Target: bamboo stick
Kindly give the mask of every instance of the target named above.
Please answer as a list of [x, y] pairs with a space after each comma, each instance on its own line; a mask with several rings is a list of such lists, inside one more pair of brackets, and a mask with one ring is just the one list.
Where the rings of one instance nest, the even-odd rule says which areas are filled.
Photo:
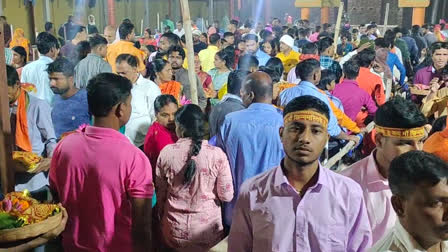
[[335, 28], [334, 41], [334, 55], [337, 55], [337, 44], [340, 32], [340, 29], [342, 17], [344, 6], [344, 2], [340, 2], [339, 8], [338, 11], [338, 15], [336, 24]]
[[192, 28], [190, 14], [189, 5], [188, 0], [180, 0], [180, 2], [182, 13], [184, 28], [185, 29], [186, 43], [188, 66], [188, 73], [190, 84], [191, 95], [191, 99], [192, 103], [198, 105], [197, 85], [196, 80], [197, 80], [195, 70], [194, 57], [194, 53], [192, 33]]

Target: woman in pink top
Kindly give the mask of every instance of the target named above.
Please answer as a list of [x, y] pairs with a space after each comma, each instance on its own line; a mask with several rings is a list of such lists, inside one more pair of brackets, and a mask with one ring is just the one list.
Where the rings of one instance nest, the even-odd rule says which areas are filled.
[[178, 139], [175, 132], [175, 128], [174, 117], [176, 112], [178, 108], [178, 104], [176, 98], [171, 95], [161, 95], [156, 98], [154, 103], [154, 107], [156, 116], [156, 120], [149, 129], [145, 139], [144, 146], [144, 152], [148, 157], [153, 168], [153, 175], [155, 178], [155, 169], [158, 157], [162, 149], [167, 145], [175, 143]]
[[208, 250], [224, 238], [224, 231], [222, 223], [221, 202], [230, 202], [233, 197], [233, 187], [230, 167], [225, 153], [220, 149], [210, 145], [203, 138], [205, 134], [205, 116], [197, 105], [190, 104], [184, 106], [177, 111], [175, 120], [176, 126], [176, 134], [180, 138], [177, 143], [166, 146], [162, 151], [157, 162], [156, 173], [156, 186], [158, 200], [157, 205], [157, 219], [160, 223], [160, 227], [164, 245], [178, 251], [186, 252], [190, 251], [199, 252]]

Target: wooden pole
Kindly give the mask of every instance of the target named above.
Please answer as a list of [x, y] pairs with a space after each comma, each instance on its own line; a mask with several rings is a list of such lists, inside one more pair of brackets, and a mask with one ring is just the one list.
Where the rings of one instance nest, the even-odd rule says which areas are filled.
[[[338, 153], [328, 160], [328, 162], [324, 164], [325, 167], [330, 169], [330, 168], [345, 156], [349, 151], [355, 147], [355, 142], [353, 141], [351, 141], [347, 143]], [[369, 134], [372, 131], [375, 125], [374, 122], [371, 122], [366, 128]], [[340, 172], [342, 170], [337, 169], [337, 171], [339, 171]]]
[[310, 9], [308, 8], [301, 8], [301, 19], [304, 20], [309, 20], [310, 13]]
[[325, 23], [329, 23], [329, 19], [330, 9], [329, 7], [322, 7], [321, 10], [321, 25]]
[[388, 20], [389, 11], [390, 3], [387, 3], [386, 6], [385, 14], [384, 23], [383, 33], [384, 35], [387, 30]]
[[340, 7], [339, 5], [337, 20], [335, 28], [334, 43], [334, 55], [337, 55], [337, 44], [340, 32], [340, 28], [341, 24], [342, 16], [344, 8], [344, 3], [342, 2], [340, 2]]
[[188, 0], [180, 0], [180, 2], [182, 13], [183, 21], [185, 32], [187, 54], [188, 66], [188, 72], [190, 84], [191, 96], [192, 103], [198, 105], [197, 85], [196, 80], [197, 80], [195, 71], [194, 56], [193, 40], [192, 35], [192, 30], [190, 14], [189, 5]]
[[3, 193], [5, 194], [8, 192], [13, 191], [14, 187], [14, 174], [11, 170], [12, 164], [12, 146], [11, 129], [9, 113], [9, 103], [7, 83], [6, 74], [6, 63], [4, 51], [4, 42], [3, 25], [0, 25], [0, 53], [0, 75], [0, 174], [1, 188]]

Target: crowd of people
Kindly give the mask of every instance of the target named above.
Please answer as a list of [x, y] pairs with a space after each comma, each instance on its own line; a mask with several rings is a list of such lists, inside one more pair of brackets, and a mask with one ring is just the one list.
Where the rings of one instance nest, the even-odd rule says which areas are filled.
[[[66, 210], [65, 219], [57, 230], [41, 239], [41, 245], [61, 233], [61, 245], [65, 251], [212, 251], [222, 240], [230, 251], [448, 251], [448, 134], [447, 123], [448, 79], [448, 33], [443, 20], [438, 24], [388, 29], [382, 35], [375, 23], [353, 26], [343, 23], [339, 37], [334, 40], [334, 25], [315, 26], [306, 19], [294, 24], [274, 18], [268, 25], [232, 20], [223, 28], [217, 21], [203, 33], [192, 23], [194, 66], [188, 66], [185, 33], [182, 21], [175, 24], [167, 18], [163, 34], [146, 28], [142, 37], [136, 38], [134, 24], [127, 18], [117, 27], [107, 26], [99, 33], [93, 16], [88, 17], [88, 26], [75, 23], [71, 16], [56, 34], [53, 23], [47, 23], [35, 40], [39, 57], [31, 61], [30, 42], [19, 27], [9, 38], [5, 32], [5, 51], [10, 117], [15, 149], [40, 155], [44, 159], [31, 174], [18, 164], [15, 168], [15, 190], [29, 190], [37, 200], [61, 203]], [[326, 167], [326, 162], [351, 141], [356, 146], [334, 166]], [[188, 72], [192, 67], [195, 73], [198, 104], [192, 104], [191, 84]], [[3, 16], [0, 21], [7, 25]]]

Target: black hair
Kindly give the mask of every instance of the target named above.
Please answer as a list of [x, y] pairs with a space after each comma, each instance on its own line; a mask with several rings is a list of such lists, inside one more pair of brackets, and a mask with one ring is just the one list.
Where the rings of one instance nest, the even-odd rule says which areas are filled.
[[424, 29], [428, 29], [428, 31], [431, 27], [431, 25], [429, 24], [426, 24], [422, 25], [423, 30]]
[[226, 32], [223, 34], [223, 38], [230, 37], [234, 37], [235, 36], [234, 33], [230, 32]]
[[309, 29], [305, 29], [301, 28], [300, 30], [299, 28], [298, 34], [300, 37], [304, 37], [308, 36], [309, 32]]
[[345, 78], [350, 80], [354, 80], [358, 77], [360, 68], [359, 63], [355, 60], [352, 59], [344, 63], [343, 67], [343, 71]]
[[172, 54], [174, 52], [178, 52], [180, 56], [181, 56], [183, 60], [185, 60], [185, 56], [186, 57], [184, 49], [179, 45], [175, 45], [175, 46], [170, 47], [167, 54], [168, 56]]
[[152, 33], [150, 28], [146, 28], [145, 30], [151, 37]]
[[288, 103], [284, 109], [283, 113], [283, 117], [285, 117], [290, 113], [296, 112], [299, 111], [312, 109], [322, 114], [328, 119], [329, 119], [330, 113], [329, 107], [322, 101], [319, 99], [313, 96], [307, 95], [303, 95], [305, 96], [300, 96], [295, 98]]
[[413, 128], [420, 127], [424, 126], [427, 122], [426, 118], [412, 101], [404, 99], [400, 97], [395, 97], [379, 107], [375, 115], [375, 124], [383, 127], [398, 128]]
[[85, 26], [77, 25], [73, 25], [70, 30], [71, 33], [69, 39], [70, 40], [74, 39], [78, 33], [80, 33], [84, 31], [86, 31], [86, 27]]
[[101, 73], [89, 80], [87, 88], [87, 98], [88, 102], [89, 110], [92, 115], [96, 117], [106, 117], [110, 112], [113, 107], [120, 103], [124, 103], [131, 94], [132, 84], [127, 78], [111, 73]]
[[290, 28], [287, 30], [287, 34], [293, 38], [296, 38], [297, 36], [297, 30], [293, 28]]
[[391, 30], [387, 30], [384, 35], [384, 40], [385, 38], [386, 43], [388, 43], [391, 48], [395, 45], [396, 34], [395, 32]]
[[322, 26], [324, 31], [331, 27], [331, 24], [327, 23], [324, 23]]
[[318, 53], [318, 48], [317, 43], [306, 43], [302, 48], [302, 54], [312, 54], [317, 55]]
[[226, 67], [230, 70], [231, 70], [234, 64], [234, 59], [233, 55], [229, 52], [230, 51], [225, 49], [216, 53], [216, 54], [219, 58], [225, 62]]
[[411, 30], [412, 34], [419, 34], [420, 32], [420, 26], [418, 25], [413, 25]]
[[264, 41], [260, 43], [260, 47], [262, 51], [266, 52], [265, 49], [265, 45], [266, 43], [270, 44], [271, 48], [272, 48], [272, 52], [275, 52], [276, 48], [274, 47], [276, 46], [274, 40], [270, 40], [272, 41]]
[[402, 28], [401, 31], [402, 35], [405, 36], [409, 35], [410, 33], [409, 29], [405, 28]]
[[7, 65], [6, 64], [7, 79], [7, 83], [9, 87], [13, 87], [14, 86], [18, 83], [20, 82], [19, 76], [16, 69], [14, 67]]
[[432, 55], [434, 54], [436, 50], [443, 49], [448, 49], [448, 43], [446, 42], [436, 42], [432, 44], [430, 48], [431, 52], [431, 56]]
[[135, 41], [134, 43], [134, 47], [138, 49], [142, 48], [141, 47], [141, 43], [139, 41]]
[[276, 57], [273, 57], [269, 59], [265, 66], [261, 67], [260, 71], [262, 71], [270, 75], [271, 79], [272, 79], [273, 83], [277, 83], [281, 80], [284, 70], [283, 64], [281, 60], [280, 59]]
[[167, 32], [169, 33], [165, 33], [160, 37], [164, 37], [167, 38], [169, 42], [171, 45], [172, 46], [181, 44], [180, 43], [180, 38], [175, 34], [171, 32]]
[[265, 41], [268, 37], [272, 35], [272, 32], [267, 30], [264, 30], [260, 32], [260, 35], [263, 41]]
[[374, 60], [375, 60], [376, 54], [375, 50], [371, 48], [367, 48], [358, 54], [355, 58], [358, 63], [360, 67], [365, 67], [365, 68], [369, 67]]
[[74, 76], [74, 69], [75, 67], [73, 63], [69, 60], [65, 58], [61, 57], [59, 58], [58, 58], [54, 61], [52, 63], [48, 64], [47, 70], [46, 70], [48, 74], [57, 73], [63, 73], [63, 75], [67, 77], [71, 77]]
[[150, 63], [149, 70], [149, 74], [150, 80], [155, 81], [157, 77], [156, 74], [162, 71], [169, 62], [163, 59], [155, 59]]
[[178, 103], [175, 97], [171, 95], [167, 94], [165, 94], [157, 96], [154, 102], [154, 109], [156, 114], [160, 112], [163, 107], [171, 103], [176, 104], [174, 105], [178, 106]]
[[372, 24], [371, 24], [367, 26], [367, 30], [368, 30], [378, 27], [376, 25]]
[[240, 91], [243, 83], [245, 79], [250, 73], [250, 72], [242, 70], [235, 70], [229, 74], [228, 79], [227, 85], [228, 93], [240, 96]]
[[81, 41], [81, 42], [77, 44], [75, 48], [75, 52], [76, 54], [75, 59], [72, 59], [75, 64], [77, 63], [86, 57], [91, 51], [90, 43], [87, 41]]
[[184, 35], [182, 35], [180, 39], [180, 41], [184, 44], [186, 44], [186, 36]]
[[391, 162], [389, 170], [389, 177], [388, 179], [390, 188], [393, 194], [406, 199], [410, 195], [423, 183], [427, 185], [434, 186], [438, 184], [443, 179], [448, 178], [448, 164], [438, 157], [432, 154], [421, 151], [411, 151], [397, 157]]
[[238, 28], [239, 22], [238, 21], [233, 19], [233, 20], [230, 21], [230, 24], [233, 25]]
[[345, 38], [349, 41], [353, 40], [352, 39], [352, 38], [351, 34], [347, 31], [342, 31], [340, 36], [341, 38]]
[[244, 37], [244, 39], [246, 42], [250, 40], [255, 41], [257, 44], [258, 42], [258, 36], [254, 34], [246, 34]]
[[55, 36], [47, 32], [42, 32], [38, 34], [36, 41], [38, 52], [43, 55], [44, 55], [48, 54], [51, 50], [53, 48], [59, 49], [59, 45], [58, 41]]
[[428, 137], [432, 135], [437, 132], [443, 131], [446, 127], [446, 124], [447, 116], [442, 116], [438, 118], [433, 122], [431, 130], [428, 135]]
[[127, 36], [131, 34], [135, 27], [134, 26], [132, 23], [124, 22], [119, 26], [119, 35], [121, 40], [125, 40]]
[[209, 38], [209, 41], [211, 45], [216, 45], [219, 41], [221, 39], [219, 34], [215, 33], [213, 34], [211, 34]]
[[336, 83], [336, 75], [333, 71], [326, 69], [321, 71], [321, 77], [320, 81], [318, 85], [318, 88], [322, 90], [327, 90], [327, 85], [330, 85], [334, 80]]
[[208, 38], [208, 34], [204, 32], [204, 33], [201, 34], [201, 36], [204, 36], [207, 40]]
[[91, 49], [94, 49], [102, 45], [107, 45], [108, 43], [106, 39], [102, 36], [98, 34], [95, 34], [95, 35], [89, 38], [89, 42]]
[[329, 37], [326, 37], [321, 39], [317, 42], [318, 44], [318, 50], [320, 54], [324, 52], [325, 50], [333, 45], [334, 41], [333, 39]]
[[315, 32], [320, 33], [322, 28], [321, 26], [316, 26], [315, 28]]
[[375, 46], [382, 48], [390, 48], [391, 46], [390, 47], [390, 42], [386, 41], [386, 39], [382, 38], [378, 38], [376, 39], [375, 40]]
[[397, 26], [398, 27], [394, 27], [393, 30], [393, 31], [395, 34], [402, 33], [402, 29], [401, 28]]
[[157, 50], [155, 46], [153, 45], [147, 45], [145, 46], [150, 53], [156, 52]]
[[128, 18], [126, 18], [122, 20], [122, 23], [132, 23], [130, 19]]
[[249, 71], [252, 68], [258, 68], [259, 64], [259, 62], [257, 58], [255, 56], [251, 55], [244, 55], [240, 57], [238, 61], [238, 69], [243, 70]]
[[24, 62], [25, 65], [27, 61], [27, 53], [24, 47], [20, 46], [16, 46], [11, 49], [18, 54], [23, 58]]
[[352, 30], [352, 34], [359, 33], [359, 30], [355, 28], [355, 29]]
[[191, 146], [185, 166], [184, 180], [183, 183], [185, 184], [189, 184], [195, 175], [197, 169], [196, 162], [191, 158], [196, 156], [200, 153], [201, 149], [202, 141], [205, 135], [205, 116], [199, 106], [192, 104], [188, 104], [183, 106], [176, 112], [175, 117], [176, 124], [183, 129], [183, 137], [191, 138], [192, 142]]
[[138, 59], [134, 55], [128, 54], [120, 54], [116, 59], [116, 64], [119, 64], [124, 61], [125, 62], [130, 66], [136, 68], [138, 65]]
[[45, 32], [50, 32], [53, 28], [54, 26], [52, 22], [46, 22], [44, 26]]
[[308, 59], [303, 61], [302, 61], [297, 64], [295, 72], [297, 77], [298, 77], [302, 80], [309, 80], [309, 79], [316, 70], [320, 69], [320, 62], [314, 59]]

